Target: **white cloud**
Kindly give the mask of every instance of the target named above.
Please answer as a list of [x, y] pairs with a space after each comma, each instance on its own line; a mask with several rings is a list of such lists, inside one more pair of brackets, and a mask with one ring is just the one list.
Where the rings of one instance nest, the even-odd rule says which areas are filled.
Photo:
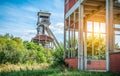
[[24, 40], [31, 41], [32, 38], [36, 36], [36, 30], [22, 30], [23, 33], [20, 35], [19, 36]]
[[52, 13], [51, 18], [51, 23], [50, 28], [51, 30], [58, 39], [58, 41], [62, 39], [63, 33], [64, 24], [63, 23], [64, 18], [63, 9], [64, 3], [63, 5], [63, 0], [53, 0], [53, 2], [46, 0], [34, 0], [36, 1], [29, 0], [28, 3], [20, 4], [18, 5], [11, 3], [8, 2], [8, 3], [4, 5], [0, 5], [0, 8], [2, 12], [0, 12], [0, 15], [4, 17], [3, 20], [1, 17], [0, 20], [0, 34], [10, 33], [11, 34], [15, 36], [21, 37], [24, 40], [28, 40], [30, 41], [36, 34], [37, 33], [35, 28], [38, 26], [36, 26], [37, 20], [37, 12], [41, 9], [42, 11], [42, 9], [46, 11], [48, 11]]
[[24, 30], [26, 36], [27, 35], [36, 35], [36, 30]]
[[59, 42], [63, 42], [63, 37], [64, 27], [64, 23], [63, 22], [60, 22], [50, 25], [50, 28], [53, 33]]
[[51, 25], [50, 28], [53, 32], [55, 34], [63, 34], [64, 25], [61, 21], [60, 23], [56, 23], [55, 25]]

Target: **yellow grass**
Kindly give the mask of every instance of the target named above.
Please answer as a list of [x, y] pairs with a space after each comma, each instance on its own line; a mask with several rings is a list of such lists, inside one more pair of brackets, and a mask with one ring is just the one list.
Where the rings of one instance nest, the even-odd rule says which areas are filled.
[[37, 64], [37, 63], [30, 65], [23, 64], [17, 63], [19, 64], [13, 64], [8, 63], [4, 64], [1, 64], [0, 67], [0, 72], [3, 71], [13, 71], [11, 70], [15, 71], [26, 70], [31, 70], [44, 69], [49, 67], [49, 64], [45, 63], [41, 64]]

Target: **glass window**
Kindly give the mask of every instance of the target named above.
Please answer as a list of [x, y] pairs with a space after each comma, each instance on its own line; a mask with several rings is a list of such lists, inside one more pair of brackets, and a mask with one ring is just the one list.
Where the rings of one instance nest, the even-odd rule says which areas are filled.
[[94, 37], [99, 37], [99, 34], [96, 34], [95, 32]]
[[100, 38], [103, 38], [105, 43], [106, 39], [106, 34], [100, 34]]
[[87, 33], [87, 37], [91, 37], [92, 35], [92, 33]]
[[92, 32], [92, 22], [89, 22], [88, 20], [87, 25], [87, 30], [88, 32]]
[[120, 24], [115, 24], [115, 28], [120, 28]]
[[120, 31], [115, 31], [115, 35], [120, 35]]
[[[117, 30], [114, 31], [115, 37], [114, 36], [115, 43], [114, 47], [117, 49], [120, 49], [120, 31], [115, 31]], [[120, 29], [120, 24], [115, 24], [115, 28]]]
[[99, 23], [98, 22], [94, 22], [94, 32], [99, 32]]
[[120, 35], [115, 35], [115, 48], [120, 48]]
[[106, 29], [105, 30], [106, 26], [105, 28], [105, 23], [100, 23], [100, 32], [101, 32], [105, 33]]

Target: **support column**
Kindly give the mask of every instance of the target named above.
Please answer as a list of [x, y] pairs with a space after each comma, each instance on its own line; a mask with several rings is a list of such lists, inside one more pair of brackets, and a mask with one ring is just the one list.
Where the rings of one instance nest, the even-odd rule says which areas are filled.
[[69, 25], [68, 30], [68, 58], [70, 58], [70, 17], [69, 15], [69, 20], [68, 27]]
[[101, 47], [100, 49], [101, 44], [100, 40], [101, 38], [100, 27], [101, 29], [100, 21], [99, 24], [99, 61], [101, 58]]
[[92, 20], [92, 59], [94, 59], [94, 22]]
[[114, 38], [113, 33], [113, 0], [106, 0], [106, 71], [109, 71], [110, 70], [110, 66], [108, 65], [110, 64], [109, 61], [110, 61], [109, 56], [109, 52], [113, 51], [114, 50], [113, 46], [114, 48], [113, 44], [114, 46], [113, 41], [113, 36]]
[[78, 23], [79, 21], [78, 26], [78, 68], [79, 70], [83, 70], [83, 15], [84, 17], [83, 10], [83, 5], [80, 5], [79, 8], [79, 12]]
[[84, 70], [87, 70], [87, 22], [85, 18], [84, 21]]
[[74, 55], [73, 55], [75, 58], [76, 53], [75, 49], [76, 45], [75, 37], [76, 39], [75, 35], [76, 37], [75, 32], [75, 28], [76, 20], [75, 22], [76, 17], [76, 13], [74, 11], [74, 31], [73, 29], [74, 35], [74, 39], [73, 37], [74, 41], [74, 49], [73, 47], [74, 51], [73, 49], [74, 53], [73, 51]]
[[[67, 58], [66, 57], [66, 24], [65, 15], [65, 11], [64, 13], [64, 54], [63, 59]], [[64, 2], [64, 12], [65, 10], [65, 0]]]
[[64, 55], [63, 57], [65, 60], [66, 56], [66, 21], [64, 19]]
[[73, 57], [74, 51], [73, 53], [74, 49], [74, 27], [73, 25], [71, 32], [71, 58]]

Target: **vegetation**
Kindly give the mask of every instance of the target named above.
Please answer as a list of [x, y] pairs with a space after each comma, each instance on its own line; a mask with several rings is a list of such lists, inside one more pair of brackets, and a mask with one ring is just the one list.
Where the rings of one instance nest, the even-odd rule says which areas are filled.
[[[100, 38], [96, 36], [95, 38], [94, 36], [94, 42], [93, 40], [94, 48], [94, 54], [96, 59], [97, 59], [100, 57], [98, 56], [100, 53], [101, 57], [100, 59], [105, 59], [105, 55], [104, 57], [105, 53], [105, 48], [106, 50], [105, 46], [106, 47], [105, 43], [105, 39], [102, 37]], [[71, 38], [69, 38], [71, 39], [67, 41], [67, 53], [69, 52], [69, 51], [74, 53], [74, 57], [77, 57], [78, 51], [77, 53], [78, 49], [78, 44], [77, 46], [78, 42], [77, 39]], [[92, 36], [88, 36], [90, 37], [87, 37], [87, 53], [88, 57], [91, 57], [92, 55]], [[70, 48], [69, 50], [68, 48], [69, 46]], [[117, 45], [116, 44], [116, 46], [117, 46]], [[75, 49], [75, 50], [74, 51], [74, 49]]]
[[[53, 50], [44, 48], [43, 47], [36, 44], [32, 42], [24, 41], [22, 41], [19, 37], [15, 37], [11, 35], [7, 34], [3, 36], [1, 34], [0, 39], [0, 76], [120, 76], [120, 73], [102, 72], [92, 72], [75, 70], [66, 68], [64, 64], [63, 55], [63, 44], [61, 44], [61, 48], [57, 48]], [[86, 47], [89, 48], [88, 51], [88, 53], [90, 48], [91, 50], [91, 39], [90, 37], [87, 41], [88, 46]], [[97, 48], [100, 47], [96, 44], [98, 43], [97, 37], [94, 42], [96, 47], [95, 49], [97, 52]], [[103, 54], [104, 54], [105, 46], [103, 43], [102, 46], [101, 50], [104, 50], [100, 53]], [[77, 46], [77, 41], [74, 43], [76, 44], [72, 43], [73, 42], [71, 38], [71, 44], [72, 45]], [[101, 43], [102, 42], [105, 40], [101, 39]], [[95, 54], [98, 54], [96, 51]], [[72, 46], [71, 51], [73, 48]]]
[[46, 49], [41, 46], [39, 46], [36, 44], [32, 42], [24, 41], [24, 42], [18, 37], [14, 37], [11, 35], [7, 34], [3, 36], [0, 36], [0, 64], [10, 63], [13, 64], [21, 63], [26, 64], [41, 63], [52, 63], [53, 60], [52, 51], [49, 50], [51, 49]]
[[58, 67], [61, 66], [62, 67], [63, 66], [64, 68], [64, 64], [63, 53], [63, 44], [61, 42], [60, 47], [62, 48], [57, 47], [54, 51], [53, 55], [54, 59], [53, 57], [54, 60], [52, 65], [50, 66], [54, 67]]
[[116, 73], [106, 72], [98, 72], [84, 71], [74, 70], [76, 69], [72, 70], [74, 69], [60, 68], [61, 67], [57, 68], [52, 68], [40, 69], [36, 69], [28, 70], [30, 69], [24, 70], [21, 69], [20, 71], [13, 71], [15, 70], [4, 72], [5, 71], [1, 72], [0, 71], [0, 76], [120, 76], [120, 73]]

